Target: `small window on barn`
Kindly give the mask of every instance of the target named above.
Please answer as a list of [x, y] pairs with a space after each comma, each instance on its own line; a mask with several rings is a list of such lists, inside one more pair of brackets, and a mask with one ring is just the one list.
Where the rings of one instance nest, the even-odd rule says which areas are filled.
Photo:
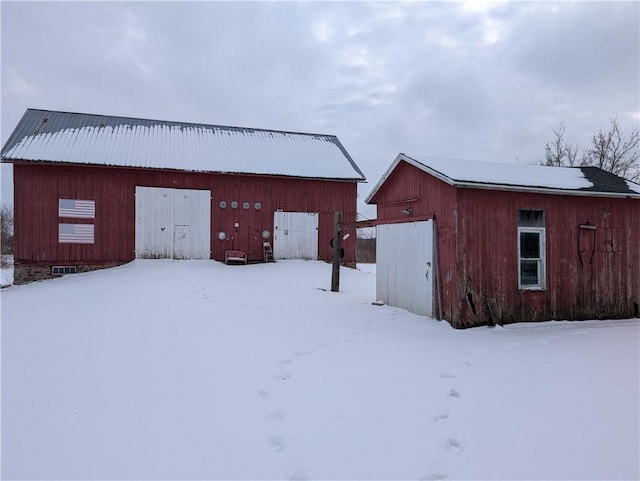
[[74, 274], [78, 271], [77, 270], [76, 266], [52, 266], [52, 275], [57, 275]]
[[522, 290], [538, 290], [545, 289], [546, 285], [546, 269], [545, 226], [544, 211], [540, 210], [518, 210], [518, 288]]

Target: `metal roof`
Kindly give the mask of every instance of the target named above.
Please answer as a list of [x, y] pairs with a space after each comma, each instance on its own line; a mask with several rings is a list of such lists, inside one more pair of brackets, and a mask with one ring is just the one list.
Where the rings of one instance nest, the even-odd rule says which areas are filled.
[[299, 177], [364, 181], [365, 177], [336, 136], [167, 121], [32, 109], [27, 110], [2, 150], [2, 162], [45, 162], [185, 170], [190, 171], [275, 175]]
[[368, 203], [375, 203], [374, 198], [399, 163], [403, 161], [455, 187], [477, 188], [495, 190], [503, 190], [576, 195], [640, 198], [640, 185], [636, 184], [596, 167], [554, 167], [535, 165], [527, 165], [454, 159], [424, 155], [409, 155], [400, 153], [364, 201]]

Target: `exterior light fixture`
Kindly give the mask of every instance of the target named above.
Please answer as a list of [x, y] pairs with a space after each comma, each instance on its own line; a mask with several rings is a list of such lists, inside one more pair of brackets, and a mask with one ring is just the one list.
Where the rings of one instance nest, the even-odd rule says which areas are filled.
[[409, 215], [412, 214], [413, 211], [411, 207], [409, 207], [402, 210], [401, 209], [401, 213], [405, 215]]

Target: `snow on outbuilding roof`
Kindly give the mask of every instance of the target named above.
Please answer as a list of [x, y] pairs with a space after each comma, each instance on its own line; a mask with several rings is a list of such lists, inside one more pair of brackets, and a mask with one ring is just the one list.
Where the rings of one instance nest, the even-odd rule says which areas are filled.
[[299, 177], [364, 181], [365, 177], [336, 136], [154, 120], [32, 109], [28, 109], [2, 150], [2, 162], [45, 162], [185, 170], [190, 171], [276, 175]]
[[640, 186], [596, 167], [556, 167], [477, 161], [447, 158], [424, 155], [409, 155], [400, 153], [364, 201], [370, 203], [399, 163], [404, 161], [436, 177], [452, 186], [459, 187], [549, 193], [559, 193], [571, 195], [587, 195], [640, 198]]

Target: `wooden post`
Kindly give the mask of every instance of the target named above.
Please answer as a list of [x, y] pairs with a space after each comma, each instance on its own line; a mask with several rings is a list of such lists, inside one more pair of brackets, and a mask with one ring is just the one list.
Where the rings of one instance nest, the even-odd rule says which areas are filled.
[[334, 214], [333, 246], [333, 256], [332, 275], [331, 292], [339, 292], [340, 272], [341, 254], [341, 233], [342, 211], [336, 211]]

